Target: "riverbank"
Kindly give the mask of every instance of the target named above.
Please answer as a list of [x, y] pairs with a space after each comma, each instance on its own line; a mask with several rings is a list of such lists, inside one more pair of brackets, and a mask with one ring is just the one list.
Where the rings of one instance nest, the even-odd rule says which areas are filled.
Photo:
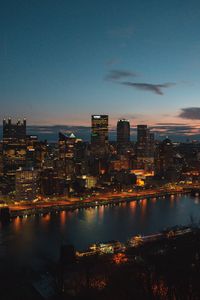
[[186, 190], [169, 190], [171, 191], [151, 192], [151, 191], [144, 193], [139, 193], [136, 195], [132, 195], [110, 196], [106, 198], [105, 196], [97, 199], [92, 199], [84, 201], [58, 201], [46, 202], [38, 204], [36, 203], [28, 205], [15, 205], [9, 206], [10, 212], [10, 216], [11, 218], [27, 216], [32, 215], [37, 215], [46, 214], [52, 212], [57, 212], [65, 210], [68, 211], [72, 211], [81, 208], [85, 209], [92, 208], [104, 205], [117, 205], [121, 203], [135, 201], [139, 201], [143, 199], [161, 198], [168, 196], [173, 196], [181, 194], [187, 194], [192, 191]]
[[69, 295], [68, 291], [73, 289], [75, 297], [72, 299], [84, 299], [87, 297], [90, 299], [135, 299], [200, 299], [200, 295], [198, 279], [200, 274], [199, 264], [200, 251], [199, 253], [200, 239], [200, 232], [198, 227], [184, 234], [180, 234], [156, 240], [152, 240], [147, 243], [141, 244], [141, 246], [127, 248], [124, 252], [112, 253], [105, 253], [101, 255], [89, 256], [79, 259], [78, 263], [74, 263], [72, 269], [71, 273], [66, 273], [63, 279], [64, 284], [63, 289], [63, 294], [65, 298]]

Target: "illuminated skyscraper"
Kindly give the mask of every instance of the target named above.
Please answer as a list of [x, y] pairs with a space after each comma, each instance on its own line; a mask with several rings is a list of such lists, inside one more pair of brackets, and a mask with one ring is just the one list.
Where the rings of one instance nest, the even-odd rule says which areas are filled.
[[74, 174], [75, 165], [74, 164], [75, 147], [76, 139], [75, 135], [73, 133], [69, 135], [66, 134], [62, 132], [59, 132], [59, 143], [58, 141], [59, 147], [59, 158], [61, 165], [59, 169], [59, 175], [64, 178], [66, 178], [66, 176], [70, 176], [70, 175]]
[[3, 139], [4, 141], [9, 139], [10, 140], [25, 140], [26, 138], [26, 120], [24, 119], [22, 123], [19, 119], [16, 124], [13, 124], [10, 118], [9, 118], [7, 123], [5, 119], [3, 121]]
[[102, 146], [106, 146], [104, 145], [108, 144], [108, 115], [92, 115], [91, 120], [92, 126], [91, 137], [91, 141], [92, 145]]
[[128, 120], [122, 119], [118, 121], [117, 126], [117, 144], [120, 145], [127, 145], [130, 141], [130, 124]]
[[17, 123], [13, 124], [10, 118], [9, 118], [7, 122], [4, 118], [3, 123], [3, 175], [7, 177], [7, 183], [8, 181], [10, 191], [13, 191], [15, 187], [15, 178], [16, 170], [21, 167], [25, 167], [26, 163], [26, 155], [27, 151], [26, 142], [26, 120], [24, 119], [22, 123], [19, 119]]
[[38, 171], [33, 169], [34, 168], [27, 169], [23, 169], [21, 168], [16, 171], [15, 181], [16, 199], [19, 200], [34, 200], [39, 192], [39, 180]]
[[77, 161], [80, 161], [81, 155], [85, 155], [80, 150], [85, 151], [81, 149], [82, 143], [83, 144], [81, 139], [79, 139], [72, 133], [68, 135], [63, 132], [59, 132], [59, 143], [58, 141], [59, 147], [59, 159], [61, 164], [60, 173], [65, 179], [67, 175], [72, 176], [75, 172], [75, 166]]

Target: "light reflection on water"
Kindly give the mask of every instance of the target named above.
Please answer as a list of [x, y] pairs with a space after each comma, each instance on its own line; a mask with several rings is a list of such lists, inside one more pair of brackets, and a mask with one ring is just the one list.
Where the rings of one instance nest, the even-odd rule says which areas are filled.
[[20, 230], [21, 224], [21, 220], [23, 220], [19, 217], [16, 217], [13, 221], [13, 229], [16, 233], [17, 232]]
[[6, 251], [0, 251], [0, 259], [9, 258], [11, 255], [13, 259], [19, 260], [23, 263], [24, 260], [30, 260], [41, 255], [53, 259], [57, 259], [60, 246], [63, 242], [74, 244], [76, 248], [81, 249], [87, 248], [89, 244], [96, 242], [114, 240], [125, 241], [132, 236], [138, 234], [148, 234], [159, 231], [167, 227], [182, 224], [188, 224], [192, 219], [197, 222], [200, 220], [200, 197], [193, 198], [187, 195], [180, 195], [173, 197], [143, 199], [139, 201], [133, 201], [129, 203], [123, 203], [114, 206], [110, 205], [84, 209], [77, 209], [74, 211], [64, 211], [57, 213], [51, 213], [41, 216], [30, 216], [26, 218], [15, 218], [9, 225], [0, 225], [0, 244], [6, 248]]

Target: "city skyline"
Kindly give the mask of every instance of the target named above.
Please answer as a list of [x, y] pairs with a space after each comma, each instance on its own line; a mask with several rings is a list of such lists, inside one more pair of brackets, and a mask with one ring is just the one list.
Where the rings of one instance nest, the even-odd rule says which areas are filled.
[[100, 0], [0, 0], [0, 7], [0, 252], [1, 300], [18, 299], [72, 299], [76, 300], [85, 299], [105, 300], [138, 299], [166, 300], [177, 299], [200, 299], [199, 279], [200, 275], [200, 70], [200, 0], [174, 0]]
[[[137, 128], [138, 125], [147, 125], [155, 135], [156, 139], [161, 140], [167, 137], [171, 138], [175, 142], [182, 142], [187, 141], [198, 140], [200, 136], [200, 126], [196, 125], [193, 126], [185, 123], [184, 124], [170, 123], [172, 124], [164, 123], [158, 123], [154, 126], [143, 122], [138, 124], [133, 121], [135, 120], [121, 119], [117, 119], [115, 124], [110, 124], [110, 114], [109, 117], [108, 127], [109, 131], [109, 140], [113, 141], [117, 139], [117, 125], [120, 120], [127, 120], [130, 124], [130, 137], [132, 141], [136, 140]], [[74, 133], [78, 137], [86, 141], [90, 141], [91, 130], [92, 130], [91, 124], [78, 126], [76, 125], [40, 125], [31, 125], [27, 119], [25, 118], [27, 121], [27, 130], [28, 134], [33, 135], [38, 135], [38, 138], [42, 140], [47, 140], [50, 142], [57, 142], [59, 132], [62, 131], [68, 134]], [[23, 122], [24, 118], [19, 118], [19, 116], [13, 118], [5, 118], [1, 121], [5, 120], [7, 121], [10, 119], [14, 123], [19, 121]], [[0, 123], [0, 139], [2, 139], [3, 129], [2, 125]], [[89, 122], [91, 122], [90, 117], [91, 119], [91, 114], [88, 118]]]
[[2, 1], [0, 35], [0, 60], [1, 64], [0, 79], [0, 86], [1, 118], [21, 116], [26, 117], [31, 125], [58, 125], [89, 126], [90, 122], [88, 116], [95, 113], [110, 115], [110, 124], [113, 128], [119, 118], [126, 118], [135, 124], [148, 124], [152, 126], [166, 125], [171, 126], [187, 126], [188, 135], [198, 133], [199, 129], [200, 110], [199, 103], [199, 84], [200, 80], [199, 63], [199, 50], [200, 44], [197, 39], [200, 22], [200, 2], [193, 0], [191, 4], [186, 1], [172, 1], [161, 3], [157, 1], [126, 1], [126, 5], [122, 5], [121, 1], [114, 1], [97, 3], [93, 1], [81, 2], [74, 4], [63, 1], [43, 3], [27, 2], [23, 0], [18, 3], [11, 1]]

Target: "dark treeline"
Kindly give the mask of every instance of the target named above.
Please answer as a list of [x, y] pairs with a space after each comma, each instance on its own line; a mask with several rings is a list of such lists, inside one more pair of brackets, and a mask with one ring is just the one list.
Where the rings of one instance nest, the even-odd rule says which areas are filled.
[[130, 248], [124, 253], [100, 255], [85, 257], [65, 269], [62, 294], [57, 299], [126, 299], [173, 300], [195, 300], [200, 299], [200, 232], [194, 232], [187, 235], [149, 243], [136, 248]]

